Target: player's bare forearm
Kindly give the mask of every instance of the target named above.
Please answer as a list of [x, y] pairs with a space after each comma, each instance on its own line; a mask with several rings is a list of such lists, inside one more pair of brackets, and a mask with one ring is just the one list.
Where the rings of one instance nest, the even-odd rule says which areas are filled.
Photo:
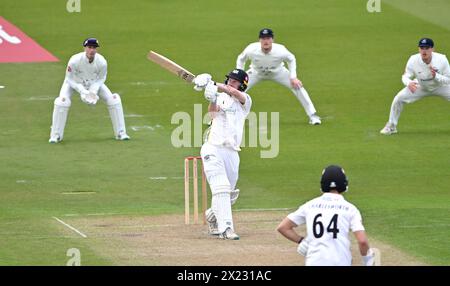
[[303, 237], [298, 234], [294, 229], [297, 225], [290, 220], [289, 218], [285, 218], [279, 225], [276, 230], [281, 233], [283, 236], [292, 241], [298, 244]]
[[370, 247], [368, 241], [365, 231], [355, 231], [354, 234], [359, 246], [360, 254], [363, 256], [367, 255], [367, 253]]
[[241, 103], [241, 104], [245, 104], [246, 100], [246, 96], [240, 91], [230, 86], [220, 83], [216, 83], [216, 84], [218, 87], [218, 91], [220, 92], [224, 92], [228, 94], [237, 98]]
[[216, 115], [216, 114], [219, 110], [219, 107], [215, 104], [217, 103], [210, 103], [208, 109], [209, 114], [211, 119], [214, 119]]

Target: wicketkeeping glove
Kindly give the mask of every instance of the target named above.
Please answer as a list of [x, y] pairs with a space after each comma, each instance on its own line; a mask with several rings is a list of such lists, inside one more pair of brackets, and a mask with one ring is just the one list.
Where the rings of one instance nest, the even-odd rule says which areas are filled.
[[80, 93], [81, 100], [85, 103], [89, 105], [95, 105], [97, 102], [99, 98], [95, 93], [85, 90]]

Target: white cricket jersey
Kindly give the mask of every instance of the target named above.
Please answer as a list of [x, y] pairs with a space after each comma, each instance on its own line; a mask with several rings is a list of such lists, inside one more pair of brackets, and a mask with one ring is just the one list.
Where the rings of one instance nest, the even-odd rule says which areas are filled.
[[[432, 59], [430, 64], [426, 64], [422, 59], [420, 53], [414, 55], [409, 58], [404, 74], [402, 78], [403, 83], [407, 86], [411, 81], [411, 79], [417, 79], [418, 83], [423, 89], [431, 91], [443, 85], [450, 85], [450, 68], [448, 60], [446, 56], [442, 54], [433, 52], [432, 55]], [[433, 80], [430, 69], [430, 65], [431, 66], [436, 69], [436, 76]]]
[[222, 92], [218, 94], [216, 103], [219, 108], [219, 111], [215, 113], [211, 126], [207, 140], [207, 142], [213, 145], [227, 147], [238, 151], [242, 150], [240, 148], [245, 120], [250, 111], [252, 103], [251, 97], [245, 93], [246, 99], [244, 104], [234, 97]]
[[342, 195], [331, 193], [325, 193], [321, 196], [309, 201], [304, 204], [296, 211], [288, 215], [288, 218], [297, 225], [306, 224], [307, 232], [307, 236], [310, 241], [305, 264], [308, 266], [318, 266], [322, 265], [337, 266], [347, 266], [351, 265], [352, 259], [350, 248], [349, 231], [355, 232], [364, 230], [361, 214], [357, 208], [352, 204], [346, 201]]
[[245, 69], [245, 64], [247, 60], [251, 60], [250, 68], [255, 71], [259, 74], [263, 76], [269, 76], [281, 70], [284, 66], [284, 62], [287, 63], [290, 74], [290, 78], [297, 78], [296, 67], [296, 58], [284, 45], [273, 43], [271, 51], [266, 54], [261, 48], [260, 42], [256, 42], [247, 46], [241, 54], [237, 58], [236, 68], [241, 69]]
[[93, 92], [97, 94], [99, 89], [104, 83], [106, 79], [107, 71], [107, 62], [105, 58], [101, 55], [97, 53], [94, 58], [93, 62], [90, 64], [85, 52], [81, 52], [72, 56], [69, 61], [66, 73], [65, 81], [68, 82], [71, 87], [80, 93], [83, 88]]

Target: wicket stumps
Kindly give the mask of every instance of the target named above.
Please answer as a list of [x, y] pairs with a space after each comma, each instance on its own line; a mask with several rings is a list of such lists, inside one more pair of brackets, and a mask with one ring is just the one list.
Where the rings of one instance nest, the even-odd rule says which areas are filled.
[[[184, 168], [185, 172], [184, 176], [185, 196], [185, 224], [190, 224], [190, 162], [192, 161], [193, 187], [193, 202], [194, 214], [193, 212], [194, 220], [194, 224], [197, 224], [199, 219], [199, 212], [198, 179], [198, 160], [202, 161], [201, 156], [190, 156], [185, 158], [184, 163]], [[201, 169], [201, 187], [202, 195], [201, 193], [202, 205], [202, 210], [203, 224], [206, 224], [205, 212], [207, 208], [207, 200], [206, 181], [206, 177], [203, 168], [203, 163]]]

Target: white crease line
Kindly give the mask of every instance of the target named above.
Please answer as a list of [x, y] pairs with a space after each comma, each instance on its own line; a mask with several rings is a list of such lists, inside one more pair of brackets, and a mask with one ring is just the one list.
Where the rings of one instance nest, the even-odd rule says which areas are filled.
[[54, 98], [55, 97], [45, 96], [38, 96], [34, 97], [31, 97], [26, 100], [35, 101], [44, 101], [53, 100]]
[[232, 211], [243, 212], [248, 212], [269, 211], [285, 211], [294, 210], [294, 208], [261, 208], [257, 209], [237, 209]]
[[167, 180], [167, 177], [148, 177], [152, 180]]
[[140, 118], [144, 117], [144, 115], [136, 114], [126, 114], [125, 117], [128, 118]]
[[157, 124], [154, 126], [145, 125], [141, 126], [131, 126], [130, 128], [134, 131], [148, 130], [153, 131], [156, 129], [163, 129], [163, 126], [158, 124]]
[[116, 215], [123, 215], [125, 214], [115, 213], [92, 213], [88, 214], [65, 214], [62, 216], [69, 217], [86, 216], [99, 216]]
[[96, 192], [94, 191], [90, 191], [92, 192], [63, 192], [60, 194], [67, 195], [73, 195], [88, 194], [96, 194]]
[[[99, 216], [118, 215], [129, 216], [133, 216], [132, 214], [126, 213], [98, 213], [82, 214], [78, 214], [75, 213], [71, 214], [65, 214], [62, 216], [69, 217], [90, 216]], [[297, 209], [295, 208], [262, 208], [258, 209], [236, 209], [232, 211], [241, 212], [248, 212], [269, 211], [291, 211]], [[180, 179], [184, 179], [184, 177], [171, 177], [173, 178]], [[169, 225], [161, 225], [164, 226], [171, 226]]]
[[158, 176], [154, 176], [156, 177], [149, 177], [150, 180], [165, 180], [169, 179], [176, 180], [184, 179], [184, 177], [178, 176], [180, 177], [173, 176], [175, 177]]
[[84, 238], [87, 238], [87, 235], [84, 234], [75, 228], [64, 222], [56, 217], [52, 217], [56, 220], [65, 226], [69, 228], [77, 233]]
[[426, 228], [443, 227], [449, 227], [450, 225], [450, 224], [430, 224], [428, 225], [401, 225], [398, 227], [403, 228]]
[[142, 86], [155, 85], [182, 85], [186, 83], [180, 82], [175, 82], [157, 81], [149, 81], [145, 82], [139, 81], [141, 82], [130, 82], [130, 85]]

